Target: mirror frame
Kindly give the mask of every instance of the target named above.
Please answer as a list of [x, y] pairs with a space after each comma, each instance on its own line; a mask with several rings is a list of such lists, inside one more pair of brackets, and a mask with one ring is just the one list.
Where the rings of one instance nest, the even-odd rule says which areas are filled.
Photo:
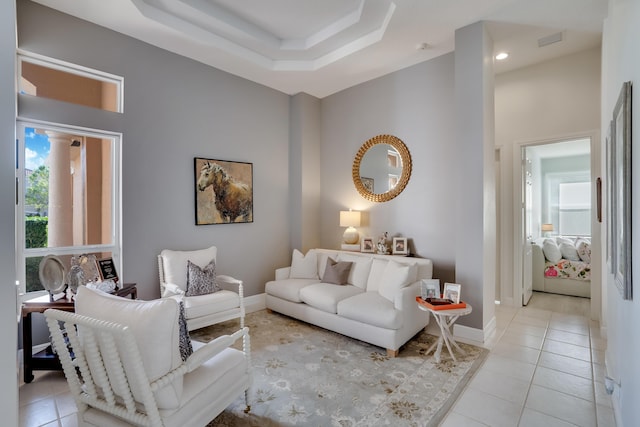
[[[355, 187], [362, 197], [373, 202], [384, 202], [389, 201], [398, 196], [404, 189], [408, 183], [412, 170], [412, 162], [410, 153], [403, 141], [396, 137], [391, 135], [378, 135], [368, 140], [361, 146], [354, 159], [352, 170], [352, 176]], [[386, 144], [390, 145], [397, 150], [401, 157], [403, 169], [399, 181], [393, 189], [386, 192], [378, 194], [367, 190], [362, 182], [360, 174], [360, 166], [363, 158], [367, 151], [373, 146], [379, 144]]]

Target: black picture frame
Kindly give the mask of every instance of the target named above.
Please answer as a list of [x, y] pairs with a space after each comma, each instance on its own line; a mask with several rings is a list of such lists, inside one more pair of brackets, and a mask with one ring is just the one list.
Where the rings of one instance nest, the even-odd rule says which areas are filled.
[[253, 163], [231, 161], [194, 157], [195, 225], [242, 223], [253, 223]]
[[96, 264], [100, 277], [101, 281], [112, 280], [117, 283], [119, 279], [113, 258], [105, 258], [96, 260]]
[[609, 178], [612, 186], [612, 205], [611, 226], [612, 262], [614, 281], [623, 299], [632, 300], [632, 285], [631, 267], [632, 260], [631, 247], [631, 147], [632, 135], [631, 122], [632, 100], [632, 82], [624, 82], [613, 112], [612, 133], [612, 165]]

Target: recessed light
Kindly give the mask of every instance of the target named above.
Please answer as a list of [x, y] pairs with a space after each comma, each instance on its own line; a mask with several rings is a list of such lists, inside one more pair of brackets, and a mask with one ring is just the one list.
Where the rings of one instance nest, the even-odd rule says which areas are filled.
[[504, 60], [508, 58], [509, 56], [510, 55], [506, 52], [499, 52], [495, 57], [496, 60]]

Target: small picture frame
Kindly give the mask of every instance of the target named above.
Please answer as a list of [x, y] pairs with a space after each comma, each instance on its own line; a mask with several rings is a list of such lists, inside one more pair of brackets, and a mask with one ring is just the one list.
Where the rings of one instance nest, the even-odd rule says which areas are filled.
[[393, 239], [392, 252], [393, 255], [407, 255], [409, 254], [408, 243], [407, 238], [405, 237], [394, 237]]
[[361, 242], [361, 252], [366, 253], [373, 253], [375, 252], [375, 248], [374, 239], [371, 237], [364, 237]]
[[117, 283], [118, 281], [118, 277], [113, 258], [104, 258], [96, 261], [97, 268], [100, 276], [101, 281], [111, 280]]
[[458, 304], [460, 303], [460, 299], [461, 285], [452, 283], [445, 283], [444, 287], [443, 298], [453, 301], [453, 303]]
[[439, 279], [422, 279], [420, 284], [421, 288], [421, 297], [424, 301], [428, 298], [440, 298], [440, 284]]

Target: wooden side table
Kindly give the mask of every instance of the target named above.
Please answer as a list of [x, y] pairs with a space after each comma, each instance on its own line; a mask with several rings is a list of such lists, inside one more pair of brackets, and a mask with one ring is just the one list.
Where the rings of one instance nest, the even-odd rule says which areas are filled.
[[453, 309], [435, 310], [420, 304], [417, 305], [421, 310], [430, 312], [438, 325], [440, 330], [440, 335], [437, 341], [432, 344], [427, 351], [426, 354], [428, 354], [436, 348], [434, 355], [436, 362], [439, 363], [441, 359], [441, 351], [444, 342], [453, 360], [456, 361], [455, 355], [452, 350], [452, 346], [465, 356], [466, 352], [459, 346], [455, 340], [452, 332], [452, 328], [454, 324], [460, 316], [466, 315], [472, 313], [472, 306], [467, 303], [465, 308]]
[[[23, 339], [23, 360], [24, 382], [29, 383], [34, 379], [33, 370], [62, 370], [61, 365], [57, 357], [53, 352], [50, 347], [35, 354], [32, 354], [32, 321], [31, 317], [32, 313], [41, 313], [50, 308], [66, 311], [74, 312], [74, 302], [65, 298], [51, 302], [49, 295], [39, 297], [24, 301], [22, 304], [21, 311], [23, 327], [22, 333]], [[122, 287], [111, 293], [121, 297], [125, 297], [129, 296], [133, 299], [137, 299], [137, 290], [136, 283], [125, 283]]]

